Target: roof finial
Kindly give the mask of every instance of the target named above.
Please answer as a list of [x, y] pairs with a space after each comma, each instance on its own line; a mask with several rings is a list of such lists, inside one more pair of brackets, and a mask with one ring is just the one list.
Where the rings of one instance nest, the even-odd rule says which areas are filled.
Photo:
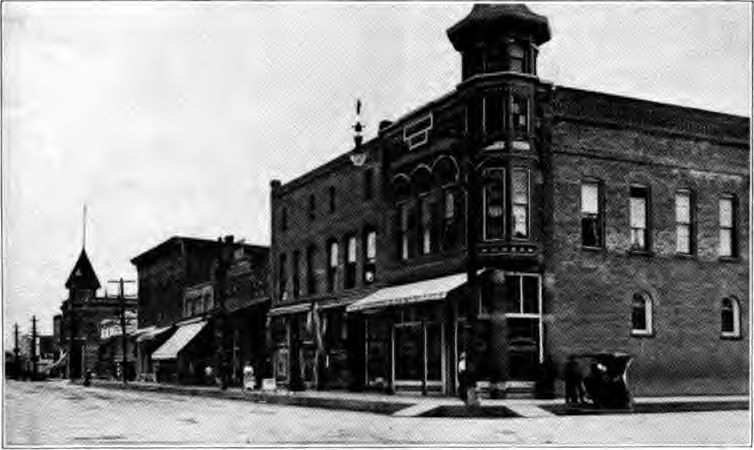
[[87, 206], [85, 202], [83, 206], [82, 223], [82, 249], [85, 249], [86, 245], [86, 230], [87, 220]]

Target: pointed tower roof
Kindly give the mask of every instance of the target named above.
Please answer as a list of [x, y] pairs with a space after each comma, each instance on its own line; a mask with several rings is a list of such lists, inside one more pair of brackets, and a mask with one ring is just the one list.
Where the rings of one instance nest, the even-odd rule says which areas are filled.
[[81, 252], [65, 284], [66, 289], [98, 289], [101, 285], [85, 250], [82, 248]]
[[537, 45], [542, 44], [550, 39], [550, 31], [547, 18], [533, 12], [523, 4], [475, 4], [469, 14], [459, 22], [446, 31], [448, 36], [455, 48], [459, 50], [490, 33], [497, 34], [507, 29], [515, 29], [530, 35]]

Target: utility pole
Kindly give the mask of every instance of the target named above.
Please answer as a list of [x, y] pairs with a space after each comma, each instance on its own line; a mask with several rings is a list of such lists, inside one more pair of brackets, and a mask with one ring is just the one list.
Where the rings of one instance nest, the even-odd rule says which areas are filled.
[[20, 379], [20, 361], [19, 338], [19, 332], [18, 325], [16, 322], [14, 325], [14, 374], [15, 379]]
[[122, 277], [118, 280], [110, 280], [109, 283], [117, 283], [119, 287], [118, 294], [120, 309], [120, 321], [122, 336], [122, 380], [125, 385], [127, 382], [127, 376], [126, 372], [127, 364], [127, 346], [126, 323], [126, 309], [124, 287], [124, 283], [135, 283], [135, 280], [124, 280]]
[[31, 354], [32, 368], [32, 372], [31, 379], [36, 381], [37, 377], [38, 366], [37, 343], [37, 320], [35, 314], [32, 317], [32, 329], [31, 348], [30, 352]]

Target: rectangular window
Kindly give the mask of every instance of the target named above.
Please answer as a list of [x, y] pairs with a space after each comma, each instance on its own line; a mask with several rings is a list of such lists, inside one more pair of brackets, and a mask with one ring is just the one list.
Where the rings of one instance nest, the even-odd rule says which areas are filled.
[[505, 169], [493, 169], [485, 172], [485, 183], [483, 193], [484, 216], [483, 229], [483, 239], [488, 240], [503, 239], [505, 227], [505, 194]]
[[726, 257], [731, 257], [736, 256], [735, 213], [735, 199], [731, 196], [725, 196], [719, 200], [719, 256]]
[[457, 245], [459, 231], [457, 215], [458, 215], [458, 193], [453, 189], [447, 189], [444, 191], [443, 212], [443, 247], [445, 250], [453, 248]]
[[513, 211], [513, 228], [514, 238], [523, 239], [529, 236], [528, 230], [529, 226], [528, 222], [529, 218], [529, 172], [525, 169], [514, 169], [513, 174], [513, 199], [512, 203]]
[[631, 250], [645, 251], [649, 249], [648, 209], [648, 188], [644, 186], [632, 186], [630, 189], [630, 223], [631, 237], [630, 235]]
[[529, 108], [528, 99], [524, 96], [514, 95], [512, 98], [512, 108], [511, 112], [512, 124], [512, 128], [515, 134], [520, 135], [524, 135], [528, 133], [529, 113]]
[[308, 217], [311, 221], [315, 220], [316, 216], [316, 202], [315, 197], [313, 194], [309, 196], [308, 213]]
[[300, 251], [296, 250], [293, 254], [293, 268], [292, 272], [293, 278], [292, 282], [293, 286], [293, 298], [299, 298], [301, 293], [300, 278]]
[[409, 255], [408, 249], [409, 249], [408, 241], [409, 219], [409, 209], [407, 204], [404, 203], [399, 206], [400, 212], [400, 235], [399, 239], [400, 251], [401, 259], [404, 261], [408, 259]]
[[521, 73], [524, 72], [525, 65], [524, 62], [525, 54], [524, 50], [520, 45], [516, 44], [511, 44], [509, 47], [509, 70], [513, 72], [517, 72]]
[[373, 169], [369, 168], [363, 172], [363, 178], [364, 200], [371, 200], [373, 197], [374, 191], [373, 193], [374, 175]]
[[603, 243], [603, 238], [600, 199], [600, 186], [598, 182], [589, 181], [581, 183], [581, 225], [582, 245], [586, 247], [602, 247]]
[[329, 200], [329, 212], [331, 213], [335, 212], [336, 206], [336, 193], [335, 188], [334, 186], [330, 186], [328, 190]]
[[316, 262], [317, 251], [316, 247], [312, 245], [307, 249], [306, 262], [306, 269], [307, 273], [306, 278], [307, 288], [307, 292], [310, 296], [317, 293], [316, 271], [315, 266]]
[[504, 131], [504, 109], [505, 97], [501, 94], [492, 94], [484, 97], [484, 125], [485, 133], [489, 135], [494, 135]]
[[279, 258], [279, 277], [278, 281], [279, 285], [279, 294], [281, 301], [286, 301], [288, 297], [288, 279], [287, 262], [287, 258], [285, 254], [281, 254]]
[[363, 280], [365, 284], [370, 284], [374, 282], [376, 273], [376, 232], [373, 230], [369, 230], [365, 233], [364, 244], [364, 273]]
[[356, 256], [356, 236], [349, 236], [346, 241], [346, 260], [345, 269], [344, 288], [349, 289], [355, 287], [356, 275], [356, 265], [357, 261]]
[[337, 282], [338, 256], [338, 243], [335, 241], [331, 241], [328, 245], [328, 261], [327, 280], [327, 284], [328, 292], [333, 292]]
[[677, 191], [675, 198], [676, 237], [676, 252], [680, 254], [692, 254], [692, 238], [693, 234], [692, 225], [692, 206], [691, 195], [689, 191]]
[[432, 230], [433, 224], [432, 215], [433, 204], [426, 198], [420, 200], [418, 204], [420, 209], [419, 233], [421, 245], [420, 250], [422, 255], [430, 254], [433, 250], [434, 240]]

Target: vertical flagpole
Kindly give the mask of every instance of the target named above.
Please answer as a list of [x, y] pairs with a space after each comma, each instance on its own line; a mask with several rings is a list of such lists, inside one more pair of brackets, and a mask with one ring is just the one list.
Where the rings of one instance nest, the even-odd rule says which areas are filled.
[[82, 248], [85, 248], [86, 242], [86, 224], [87, 212], [87, 208], [86, 204], [83, 205], [82, 226], [82, 231], [83, 229], [82, 236]]

